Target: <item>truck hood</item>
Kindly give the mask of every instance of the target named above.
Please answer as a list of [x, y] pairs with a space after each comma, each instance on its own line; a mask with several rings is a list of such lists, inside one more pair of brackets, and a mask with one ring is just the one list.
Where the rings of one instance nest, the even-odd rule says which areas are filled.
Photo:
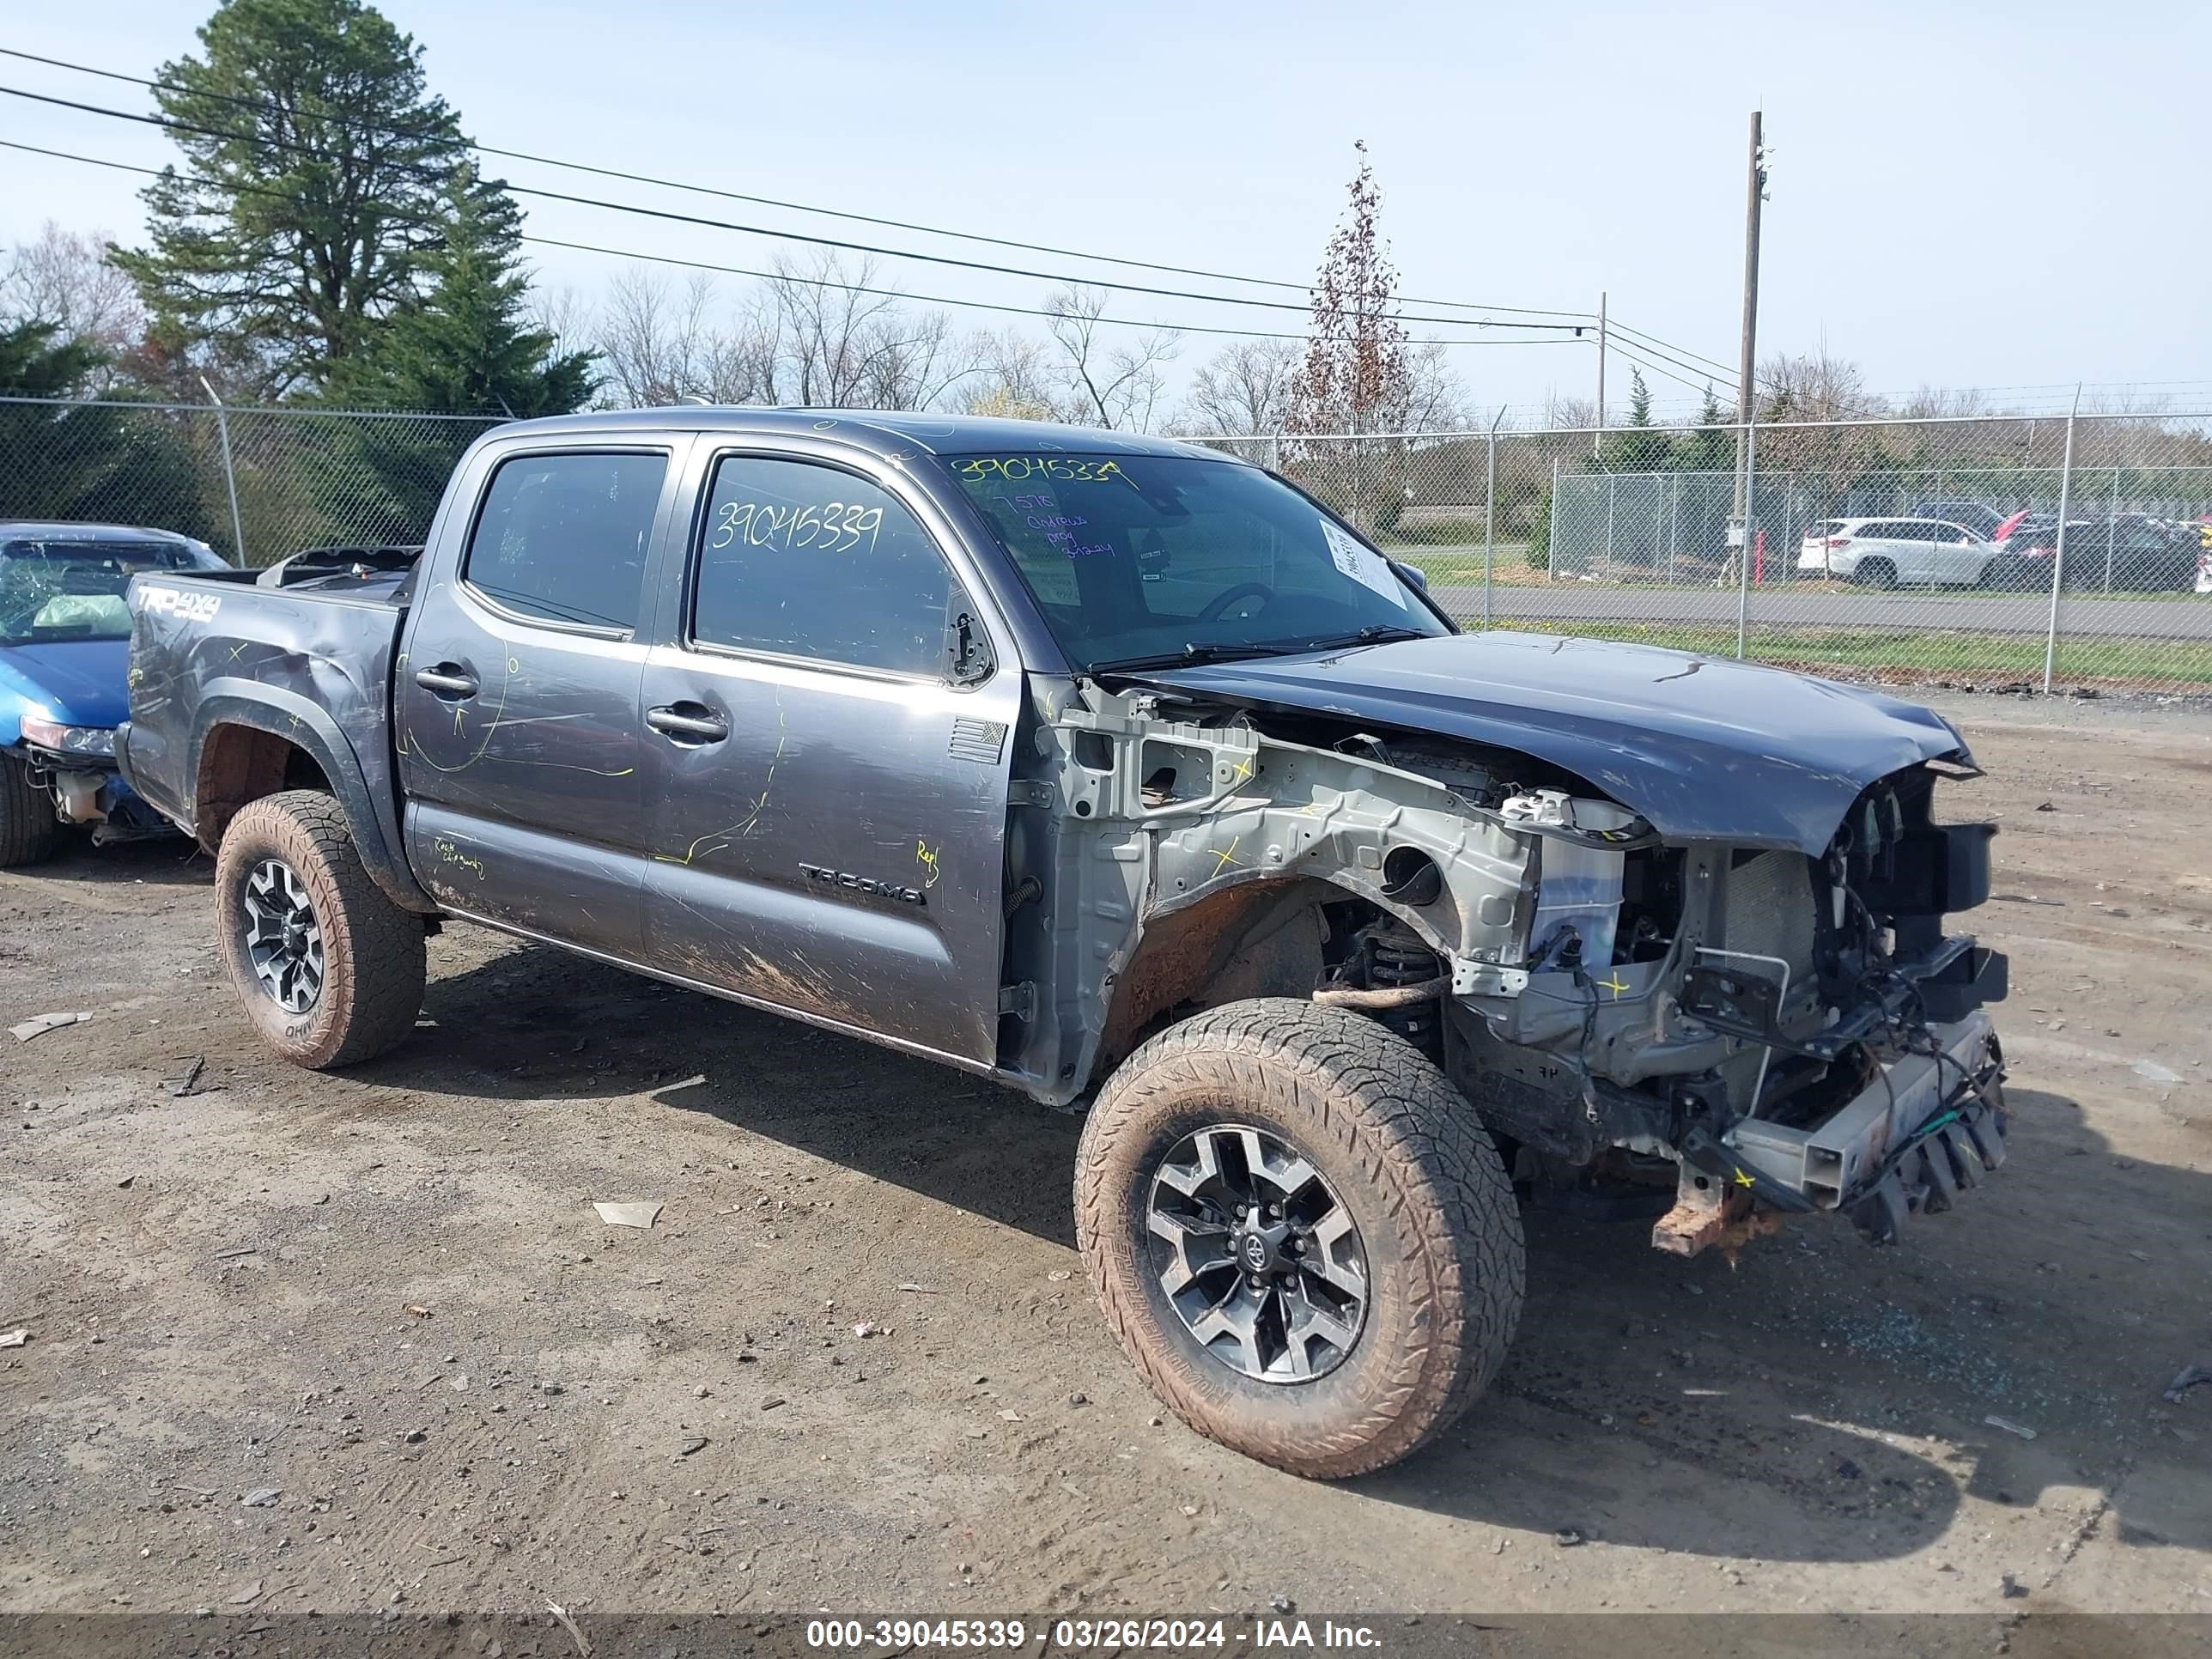
[[127, 719], [127, 678], [130, 641], [125, 639], [64, 641], [0, 647], [0, 741], [15, 741], [17, 723], [28, 708], [44, 708], [55, 720], [72, 725], [112, 728]]
[[1856, 688], [1756, 665], [1621, 642], [1492, 630], [1328, 653], [1170, 669], [1144, 674], [1145, 684], [1240, 704], [1334, 715], [1379, 728], [1420, 732], [1517, 750], [1577, 775], [1607, 797], [1640, 814], [1669, 841], [1711, 840], [1822, 854], [1859, 793], [1879, 778], [1929, 758], [1972, 763], [1958, 732], [1933, 711]]

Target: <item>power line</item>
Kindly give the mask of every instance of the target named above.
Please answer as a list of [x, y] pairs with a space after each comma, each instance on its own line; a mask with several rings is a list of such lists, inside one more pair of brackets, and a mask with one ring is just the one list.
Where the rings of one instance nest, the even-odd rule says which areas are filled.
[[1710, 381], [1702, 385], [1687, 380], [1654, 362], [1638, 356], [1637, 351], [1616, 338], [1611, 343], [1611, 349], [1626, 357], [1633, 363], [1690, 390], [1702, 392], [1713, 389]]
[[[521, 242], [646, 262], [821, 288], [919, 303], [1054, 319], [1066, 314], [1041, 308], [933, 295], [644, 252], [616, 247], [525, 234], [518, 238]], [[1305, 336], [1290, 333], [1144, 321], [1102, 315], [1093, 320], [1106, 325], [1152, 329], [1200, 335], [1304, 342]], [[143, 176], [160, 177], [162, 170], [2, 139], [0, 147]], [[1419, 344], [1499, 347], [1565, 345], [1577, 343], [1572, 337], [1559, 338], [1480, 340], [1415, 340]], [[231, 185], [234, 192], [284, 201], [297, 200], [283, 192]]]
[[1638, 341], [1625, 341], [1616, 337], [1611, 343], [1613, 349], [1627, 354], [1650, 368], [1662, 364], [1702, 378], [1698, 385], [1700, 388], [1717, 385], [1723, 386], [1732, 393], [1735, 388], [1734, 374], [1710, 373], [1698, 365]]
[[[744, 193], [476, 143], [463, 138], [464, 145], [478, 153], [678, 191], [1015, 249], [1140, 269], [1300, 292], [1309, 292], [1312, 284], [1240, 275], [1070, 249]], [[290, 113], [268, 102], [132, 75], [2, 46], [0, 54], [156, 90], [177, 90], [264, 112]], [[1588, 312], [1406, 296], [1401, 303], [1564, 318], [1589, 318]], [[430, 137], [432, 130], [400, 127], [332, 112], [329, 118], [338, 124], [404, 137]]]
[[[519, 239], [527, 243], [781, 283], [791, 283], [915, 302], [1058, 319], [1070, 314], [1048, 309], [922, 295], [776, 271], [765, 271], [714, 263], [525, 234]], [[1303, 334], [1146, 321], [1101, 315], [1090, 320], [1106, 325], [1209, 336], [1264, 339], [1304, 343], [1310, 337]], [[1435, 339], [1414, 337], [1408, 343], [1426, 345], [1503, 348], [1571, 345], [1582, 343], [1576, 338]]]
[[[461, 143], [478, 153], [678, 191], [1005, 247], [1129, 267], [1300, 292], [1309, 292], [1312, 284], [1233, 274], [1091, 252], [857, 213], [566, 161], [538, 154], [477, 143], [464, 138]], [[132, 75], [2, 46], [0, 54], [156, 90], [182, 91], [267, 112], [291, 113], [271, 103]], [[1543, 316], [1588, 319], [1589, 312], [1404, 296], [1401, 303]], [[429, 137], [432, 130], [400, 127], [332, 112], [329, 118], [338, 124], [404, 137]]]
[[1616, 318], [1610, 320], [1612, 329], [1631, 335], [1655, 347], [1663, 347], [1685, 357], [1693, 359], [1699, 366], [1708, 366], [1729, 378], [1732, 384], [1736, 371], [1734, 367], [1624, 324]]
[[[682, 191], [1060, 257], [1303, 293], [1311, 285], [1079, 251], [733, 191], [459, 139], [459, 143], [476, 153]], [[939, 255], [875, 247], [790, 232], [668, 213], [658, 210], [508, 184], [513, 191], [606, 209], [893, 257], [940, 263], [1047, 281], [1065, 282], [1218, 303], [1304, 311], [1306, 304], [1203, 294], [1017, 269]], [[101, 106], [2, 86], [0, 92], [89, 112], [238, 142], [259, 143], [329, 159], [327, 152], [281, 140]], [[289, 113], [263, 100], [210, 92], [0, 46], [3, 55], [153, 89], [187, 91], [250, 109]], [[1398, 304], [1586, 319], [1586, 312], [1401, 296]], [[1408, 315], [1400, 319], [1462, 326], [1577, 330], [1587, 324], [1534, 324]], [[335, 124], [400, 136], [431, 136], [427, 132], [333, 114]]]

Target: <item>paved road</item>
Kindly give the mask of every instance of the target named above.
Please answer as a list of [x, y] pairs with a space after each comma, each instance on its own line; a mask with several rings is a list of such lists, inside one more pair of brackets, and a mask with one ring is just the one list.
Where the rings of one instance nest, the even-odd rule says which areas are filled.
[[[1838, 593], [1768, 590], [1750, 595], [1747, 618], [1755, 626], [1945, 629], [1984, 634], [2041, 635], [2048, 623], [2048, 596], [1982, 593]], [[1605, 587], [1569, 583], [1492, 586], [1492, 614], [1504, 619], [1734, 624], [1738, 597], [1735, 591]], [[2161, 599], [2096, 599], [2068, 594], [2061, 599], [2060, 627], [2063, 636], [2212, 641], [2212, 598]], [[1439, 585], [1431, 590], [1449, 612], [1462, 619], [1483, 616], [1480, 585]]]

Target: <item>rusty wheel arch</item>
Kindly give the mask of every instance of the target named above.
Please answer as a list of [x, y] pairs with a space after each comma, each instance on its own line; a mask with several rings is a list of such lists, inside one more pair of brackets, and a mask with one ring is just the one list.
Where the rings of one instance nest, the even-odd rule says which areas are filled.
[[195, 837], [204, 848], [214, 852], [231, 819], [250, 802], [288, 788], [331, 789], [321, 766], [307, 749], [276, 732], [234, 721], [224, 721], [210, 727], [202, 744], [193, 794]]
[[1359, 896], [1322, 878], [1307, 876], [1282, 879], [1255, 878], [1221, 888], [1189, 904], [1147, 917], [1134, 951], [1115, 977], [1109, 1009], [1090, 1073], [1094, 1079], [1103, 1077], [1140, 1042], [1177, 1017], [1231, 1001], [1265, 995], [1309, 997], [1320, 976], [1325, 929], [1321, 914], [1323, 905]]

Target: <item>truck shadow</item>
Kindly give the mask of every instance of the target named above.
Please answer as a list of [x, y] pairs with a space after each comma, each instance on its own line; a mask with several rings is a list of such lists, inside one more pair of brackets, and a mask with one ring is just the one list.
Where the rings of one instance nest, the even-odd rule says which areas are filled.
[[[2212, 1548], [2212, 1506], [2123, 1476], [2142, 1449], [2144, 1414], [2181, 1363], [2179, 1321], [2128, 1264], [2190, 1248], [2212, 1209], [2212, 1178], [2186, 1169], [2118, 1159], [2069, 1101], [2019, 1089], [2009, 1165], [1950, 1215], [1919, 1218], [1897, 1248], [1873, 1249], [1833, 1219], [1801, 1221], [1729, 1263], [1712, 1254], [1686, 1264], [1649, 1249], [1644, 1224], [1593, 1223], [1528, 1210], [1528, 1298], [1516, 1345], [1491, 1395], [1437, 1445], [1349, 1491], [1396, 1505], [1546, 1536], [1563, 1528], [1613, 1543], [1753, 1560], [1891, 1560], [1937, 1543], [1954, 1524], [1987, 1526], [2034, 1510], [2039, 1537], [2059, 1538], [2103, 1496], [2106, 1534], [2133, 1546]], [[979, 1079], [551, 951], [515, 951], [433, 983], [426, 1011], [451, 1040], [429, 1030], [358, 1075], [411, 1089], [537, 1100], [640, 1093], [1072, 1249], [1069, 1189], [1079, 1123]], [[2124, 1211], [2085, 1171], [2118, 1167], [2130, 1185]], [[2178, 1437], [2152, 1443], [2172, 1464], [2208, 1462]], [[2086, 1238], [2118, 1282], [2100, 1294]], [[1991, 1414], [2037, 1429], [2033, 1442], [1984, 1422]], [[2209, 1389], [2168, 1412], [2212, 1404]]]

